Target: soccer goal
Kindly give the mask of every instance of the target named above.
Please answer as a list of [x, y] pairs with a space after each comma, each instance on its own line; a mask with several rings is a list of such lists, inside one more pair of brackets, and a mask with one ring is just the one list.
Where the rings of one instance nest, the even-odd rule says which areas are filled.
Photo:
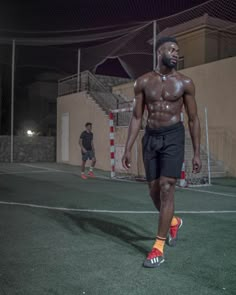
[[[130, 120], [132, 112], [132, 104], [126, 107], [110, 111], [109, 119], [110, 125], [110, 148], [111, 170], [111, 178], [125, 179], [130, 180], [141, 180], [145, 181], [145, 172], [142, 157], [142, 140], [146, 123], [147, 113], [145, 110], [141, 129], [134, 144], [131, 154], [131, 166], [128, 171], [123, 168], [121, 163], [127, 137], [128, 123]], [[192, 173], [192, 165], [193, 151], [191, 139], [185, 114], [182, 112], [182, 119], [185, 126], [185, 159], [182, 168], [181, 179], [178, 180], [178, 185], [182, 187], [193, 186], [203, 186], [210, 185], [211, 183], [210, 157], [208, 135], [207, 112], [207, 108], [199, 108], [199, 116], [201, 124], [201, 151], [202, 169], [200, 173], [196, 174]]]

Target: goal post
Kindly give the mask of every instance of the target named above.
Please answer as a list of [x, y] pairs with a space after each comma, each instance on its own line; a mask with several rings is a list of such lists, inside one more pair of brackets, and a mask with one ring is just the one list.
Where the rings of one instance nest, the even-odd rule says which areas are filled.
[[185, 155], [184, 159], [185, 173], [185, 184], [188, 186], [206, 186], [211, 185], [211, 163], [209, 143], [208, 117], [207, 107], [199, 105], [198, 108], [198, 114], [200, 122], [201, 128], [201, 139], [200, 152], [200, 156], [202, 163], [202, 167], [200, 173], [194, 174], [192, 171], [192, 160], [194, 155], [190, 132], [188, 126], [188, 122], [186, 119], [186, 115], [183, 111], [183, 123], [185, 127]]
[[[111, 170], [110, 174], [111, 178], [113, 178], [117, 177], [122, 174], [126, 176], [129, 174], [135, 173], [134, 171], [130, 172], [126, 171], [122, 166], [122, 156], [124, 152], [125, 146], [125, 135], [127, 135], [127, 127], [129, 126], [122, 126], [122, 131], [123, 136], [118, 133], [119, 126], [115, 125], [115, 115], [124, 113], [128, 114], [132, 112], [133, 108], [132, 106], [128, 106], [128, 107], [112, 110], [110, 111], [109, 116], [109, 123], [110, 131], [109, 129], [110, 145], [110, 158]], [[137, 159], [135, 159], [134, 162], [135, 163]]]

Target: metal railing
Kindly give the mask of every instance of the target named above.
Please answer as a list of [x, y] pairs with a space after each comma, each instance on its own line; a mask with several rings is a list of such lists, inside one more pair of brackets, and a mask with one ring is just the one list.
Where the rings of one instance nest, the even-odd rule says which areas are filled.
[[[79, 78], [77, 74], [65, 78], [58, 81], [58, 97], [62, 96], [83, 91], [87, 91], [89, 94], [104, 111], [108, 114], [110, 110], [121, 108], [130, 105], [130, 101], [127, 101], [125, 97], [120, 94], [114, 94], [97, 79], [92, 73], [88, 71], [83, 71], [79, 76]], [[115, 122], [117, 125], [124, 126], [128, 125], [130, 118], [130, 112], [125, 114], [116, 114]]]
[[78, 92], [78, 76], [76, 73], [75, 75], [69, 76], [65, 78], [58, 80], [58, 96], [62, 96]]
[[118, 107], [119, 103], [119, 98], [110, 91], [93, 75], [89, 72], [87, 71], [83, 73], [81, 74], [83, 74], [81, 78], [81, 91], [88, 91], [89, 93], [93, 98], [108, 115], [110, 109], [114, 109]]

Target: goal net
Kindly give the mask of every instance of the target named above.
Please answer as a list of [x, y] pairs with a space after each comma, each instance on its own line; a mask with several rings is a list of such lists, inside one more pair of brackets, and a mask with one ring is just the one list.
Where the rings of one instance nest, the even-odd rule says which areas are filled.
[[[124, 150], [127, 137], [128, 127], [132, 112], [132, 106], [127, 103], [127, 105], [120, 109], [112, 110], [110, 113], [110, 137], [111, 177], [114, 178], [145, 181], [145, 173], [142, 156], [142, 138], [144, 134], [147, 115], [146, 110], [144, 113], [141, 130], [140, 130], [131, 152], [131, 166], [129, 170], [125, 170], [122, 165], [122, 157], [124, 153]], [[200, 173], [196, 174], [192, 173], [192, 166], [193, 150], [192, 143], [185, 114], [182, 113], [183, 122], [185, 126], [185, 157], [182, 169], [181, 177], [178, 181], [178, 185], [182, 187], [191, 186], [199, 186], [210, 185], [211, 181], [210, 172], [210, 160], [208, 139], [207, 110], [206, 108], [199, 108], [199, 115], [201, 126], [201, 151], [202, 168]]]

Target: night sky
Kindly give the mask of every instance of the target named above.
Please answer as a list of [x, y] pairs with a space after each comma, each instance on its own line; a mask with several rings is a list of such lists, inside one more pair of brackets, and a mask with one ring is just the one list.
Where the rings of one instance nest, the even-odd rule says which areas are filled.
[[[14, 38], [24, 38], [37, 37], [50, 38], [54, 32], [63, 31], [59, 36], [75, 34], [71, 31], [92, 28], [96, 28], [104, 26], [119, 25], [130, 25], [137, 22], [150, 21], [172, 15], [192, 7], [210, 1], [202, 0], [119, 0], [115, 1], [107, 0], [103, 0], [53, 1], [33, 1], [31, 0], [11, 1], [0, 2], [0, 38], [4, 37], [10, 40]], [[76, 73], [77, 59], [76, 61], [77, 48], [92, 46], [98, 42], [89, 42], [81, 44], [59, 45], [61, 46], [40, 48], [25, 46], [17, 46], [16, 51], [16, 68], [21, 72], [20, 77], [30, 83], [32, 79], [39, 72], [46, 70], [52, 71], [55, 70], [66, 76]], [[102, 66], [98, 66], [98, 72], [110, 75], [113, 73], [115, 75], [127, 76], [117, 60], [109, 60]], [[4, 63], [8, 68], [11, 64], [11, 45], [6, 46], [4, 53], [5, 56], [1, 58], [0, 63]]]
[[[200, 4], [213, 1], [199, 0], [108, 0], [49, 1], [18, 0], [12, 1], [0, 1], [0, 75], [1, 89], [0, 109], [2, 106], [2, 113], [0, 117], [0, 123], [9, 119], [10, 101], [11, 69], [11, 40], [16, 38], [34, 38], [38, 37], [49, 38], [58, 34], [69, 37], [77, 33], [72, 31], [84, 29], [95, 29], [105, 26], [120, 26], [127, 27], [137, 23], [155, 20], [172, 15]], [[67, 45], [49, 46], [16, 46], [15, 87], [15, 96], [19, 103], [23, 99], [27, 100], [27, 87], [33, 82], [39, 79], [39, 74], [46, 72], [59, 73], [64, 77], [70, 75], [75, 74], [77, 70], [77, 49], [96, 45], [99, 42], [95, 41], [81, 44], [76, 43]], [[103, 64], [97, 67], [97, 73], [101, 74], [128, 77], [117, 59], [109, 59]], [[9, 121], [4, 130], [9, 130]], [[214, 0], [217, 1], [233, 1], [231, 0]], [[103, 31], [109, 30], [105, 27]], [[85, 30], [83, 34], [88, 34]], [[227, 14], [224, 18], [228, 18]]]
[[33, 31], [38, 30], [50, 31], [53, 30], [69, 30], [125, 23], [126, 24], [137, 21], [147, 21], [171, 15], [208, 1], [204, 0], [119, 0], [115, 1], [109, 0], [89, 0], [67, 1], [24, 1], [11, 1], [0, 2], [0, 25], [1, 29], [22, 31], [21, 30]]

